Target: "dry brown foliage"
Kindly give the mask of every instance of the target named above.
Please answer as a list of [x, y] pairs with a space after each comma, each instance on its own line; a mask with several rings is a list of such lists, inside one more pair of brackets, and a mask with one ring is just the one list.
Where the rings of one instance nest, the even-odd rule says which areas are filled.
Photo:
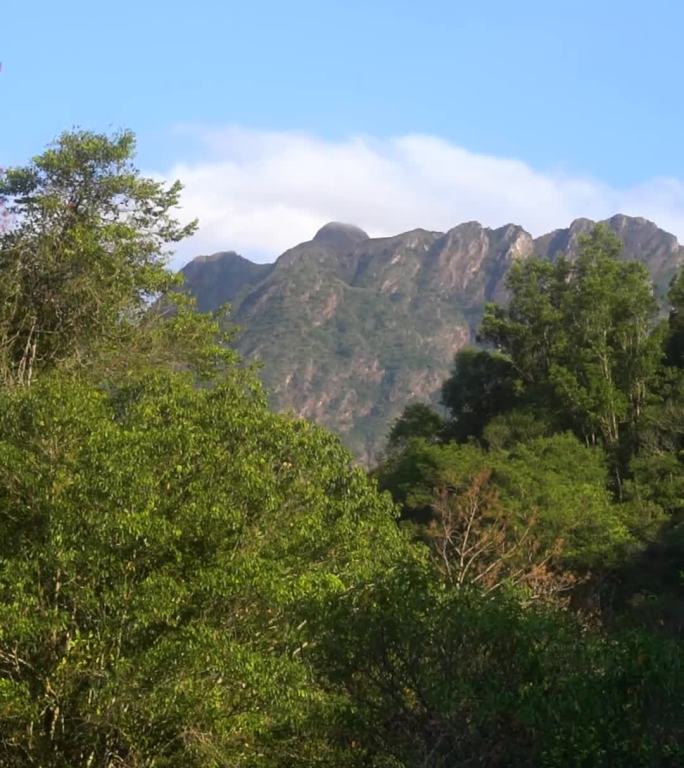
[[460, 588], [467, 585], [474, 585], [489, 594], [505, 584], [522, 587], [529, 593], [531, 599], [562, 599], [576, 583], [578, 577], [559, 567], [564, 543], [558, 539], [549, 544], [539, 535], [538, 522], [533, 512], [524, 520], [505, 507], [496, 488], [491, 481], [491, 470], [483, 469], [458, 488], [444, 487], [436, 489], [432, 506], [433, 520], [428, 528], [428, 538], [438, 566], [446, 580]]

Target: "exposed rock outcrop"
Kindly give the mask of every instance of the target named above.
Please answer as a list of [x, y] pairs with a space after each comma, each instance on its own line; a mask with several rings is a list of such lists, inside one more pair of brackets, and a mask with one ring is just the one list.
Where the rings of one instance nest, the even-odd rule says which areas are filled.
[[[455, 351], [472, 342], [486, 301], [506, 301], [505, 278], [512, 263], [535, 254], [554, 260], [561, 253], [576, 254], [579, 235], [590, 230], [595, 222], [579, 218], [568, 227], [534, 239], [522, 227], [512, 224], [493, 230], [474, 222], [463, 223], [445, 233], [418, 229], [391, 237], [371, 238], [356, 226], [334, 222], [323, 226], [312, 240], [288, 250], [272, 265], [254, 264], [231, 252], [193, 260], [184, 270], [188, 290], [197, 297], [201, 309], [212, 309], [227, 300], [234, 303], [234, 318], [242, 328], [237, 344], [243, 356], [263, 362], [262, 375], [275, 407], [312, 419], [337, 432], [363, 462], [372, 463], [382, 448], [389, 426], [408, 402], [418, 400], [438, 402], [441, 383], [448, 374]], [[637, 259], [647, 265], [661, 293], [684, 260], [684, 251], [675, 238], [645, 219], [617, 215], [605, 223], [623, 239], [625, 259]]]

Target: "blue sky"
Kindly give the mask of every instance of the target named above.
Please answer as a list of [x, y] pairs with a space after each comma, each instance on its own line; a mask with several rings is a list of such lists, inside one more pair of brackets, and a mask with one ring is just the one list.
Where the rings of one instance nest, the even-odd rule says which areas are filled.
[[[536, 178], [571, 186], [572, 193], [547, 216], [549, 225], [566, 212], [602, 216], [612, 205], [645, 206], [644, 215], [658, 216], [684, 236], [684, 154], [680, 149], [684, 111], [681, 44], [684, 4], [673, 1], [486, 2], [311, 0], [228, 2], [46, 2], [4, 4], [0, 20], [0, 165], [23, 163], [62, 130], [76, 125], [97, 130], [130, 126], [139, 137], [138, 165], [162, 175], [185, 172], [194, 184], [216, 182], [216, 194], [203, 201], [192, 192], [189, 212], [208, 215], [208, 236], [193, 247], [239, 246], [259, 258], [322, 218], [356, 214], [352, 200], [336, 201], [325, 183], [306, 170], [293, 189], [277, 176], [280, 198], [268, 194], [278, 170], [298, 178], [296, 159], [327, 169], [326, 176], [341, 173], [335, 157], [355, 149], [354, 162], [377, 162], [388, 174], [381, 189], [354, 184], [349, 194], [361, 198], [358, 217], [369, 207], [376, 211], [361, 224], [376, 232], [419, 223], [391, 213], [393, 183], [424, 187], [426, 202], [417, 209], [430, 219], [431, 202], [451, 181], [431, 170], [447, 167], [462, 180], [452, 208], [423, 225], [436, 228], [449, 216], [482, 212], [492, 225], [526, 209], [501, 203], [491, 209], [467, 197], [468, 175], [451, 149], [482, 162], [469, 170], [477, 183], [490, 161], [517, 162]], [[262, 173], [263, 191], [253, 189], [249, 212], [241, 202], [240, 180]], [[262, 230], [276, 207], [279, 236], [245, 235], [251, 217]], [[524, 198], [529, 190], [503, 166], [504, 176], [516, 186], [507, 197]], [[424, 139], [419, 152], [405, 149], [406, 136]], [[301, 199], [304, 182], [314, 191], [305, 206]], [[385, 195], [387, 212], [379, 212], [381, 193]], [[407, 189], [398, 208], [410, 206]], [[221, 199], [229, 213], [221, 225]], [[491, 183], [502, 184], [500, 166]], [[543, 216], [529, 227], [546, 226]]]

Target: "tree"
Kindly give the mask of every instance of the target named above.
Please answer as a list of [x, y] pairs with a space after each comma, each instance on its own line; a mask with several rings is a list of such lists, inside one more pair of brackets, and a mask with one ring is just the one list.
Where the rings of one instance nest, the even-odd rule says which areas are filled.
[[480, 340], [490, 344], [508, 357], [513, 368], [526, 388], [546, 388], [548, 381], [548, 373], [553, 360], [566, 348], [566, 329], [564, 325], [564, 298], [566, 294], [571, 264], [561, 257], [554, 263], [543, 259], [531, 258], [513, 263], [507, 277], [507, 285], [510, 295], [510, 300], [507, 306], [487, 304], [478, 335]]
[[479, 438], [490, 419], [513, 408], [522, 387], [511, 361], [502, 355], [490, 351], [465, 348], [456, 354], [451, 375], [442, 385], [442, 403], [449, 409], [452, 421], [449, 430], [460, 441], [473, 437]]
[[670, 366], [684, 369], [684, 269], [673, 279], [668, 295], [670, 306], [670, 311], [668, 319], [668, 325], [665, 340], [666, 363]]
[[511, 298], [509, 307], [490, 305], [486, 308], [480, 334], [483, 340], [490, 342], [507, 355], [527, 386], [535, 390], [537, 398], [549, 401], [557, 412], [566, 414], [574, 431], [589, 444], [601, 441], [612, 457], [618, 491], [627, 464], [637, 445], [639, 420], [657, 377], [662, 357], [661, 333], [656, 324], [657, 308], [650, 279], [644, 265], [619, 259], [622, 243], [606, 227], [600, 225], [580, 241], [579, 255], [574, 263], [561, 258], [554, 264], [534, 259], [513, 265], [508, 282]]
[[441, 417], [429, 406], [422, 403], [414, 403], [405, 407], [401, 417], [395, 420], [390, 431], [388, 439], [388, 447], [390, 451], [401, 448], [410, 437], [422, 437], [428, 439], [436, 439], [445, 426]]
[[500, 494], [492, 480], [492, 469], [486, 468], [465, 480], [460, 488], [438, 488], [432, 503], [433, 519], [427, 529], [427, 539], [435, 554], [436, 563], [444, 578], [458, 589], [475, 587], [486, 596], [497, 590], [516, 588], [536, 599], [553, 597], [568, 591], [574, 580], [567, 571], [554, 571], [551, 566], [562, 556], [563, 543], [560, 538], [549, 546], [544, 540], [549, 534], [537, 536], [537, 521], [532, 514], [523, 522], [511, 508], [507, 508], [501, 501]]
[[210, 388], [195, 388], [189, 375], [156, 374], [103, 390], [72, 378], [44, 376], [31, 387], [0, 391], [0, 761], [1, 765], [84, 768], [187, 766], [239, 766], [344, 765], [328, 733], [334, 731], [337, 705], [311, 674], [305, 651], [314, 640], [306, 623], [309, 604], [366, 584], [412, 554], [395, 524], [393, 506], [352, 463], [335, 438], [305, 422], [270, 413], [252, 377], [237, 370]]
[[684, 756], [682, 644], [652, 632], [623, 630], [609, 634], [581, 625], [571, 614], [542, 605], [524, 607], [504, 591], [487, 596], [435, 580], [429, 565], [412, 558], [396, 566], [366, 586], [329, 596], [312, 606], [310, 623], [317, 639], [308, 656], [332, 693], [350, 702], [347, 717], [340, 719], [336, 736], [339, 743], [356, 743], [357, 765], [421, 768], [464, 768], [475, 765], [491, 768], [631, 768], [636, 765], [652, 768], [676, 768]]
[[25, 167], [8, 169], [0, 175], [0, 203], [12, 217], [0, 240], [0, 382], [30, 384], [38, 372], [60, 366], [79, 366], [100, 345], [109, 343], [145, 318], [151, 300], [173, 287], [178, 281], [164, 265], [168, 246], [193, 233], [195, 222], [183, 226], [171, 215], [179, 200], [181, 185], [177, 182], [169, 186], [141, 176], [132, 163], [135, 146], [133, 135], [127, 131], [110, 136], [84, 131], [61, 134], [55, 144]]
[[[403, 451], [389, 460], [379, 471], [379, 481], [402, 506], [402, 517], [419, 524], [419, 535], [433, 543], [439, 561], [444, 562], [444, 546], [451, 552], [472, 547], [470, 554], [478, 554], [468, 569], [471, 579], [486, 579], [479, 573], [484, 568], [497, 573], [497, 585], [508, 578], [509, 583], [531, 581], [547, 566], [554, 568], [558, 574], [570, 571], [580, 575], [603, 570], [618, 561], [637, 545], [634, 532], [642, 527], [634, 518], [634, 508], [613, 503], [606, 484], [608, 474], [605, 455], [600, 447], [587, 447], [570, 433], [535, 438], [507, 449], [486, 451], [474, 444], [432, 444], [417, 438], [410, 440]], [[446, 568], [459, 573], [459, 565]]]

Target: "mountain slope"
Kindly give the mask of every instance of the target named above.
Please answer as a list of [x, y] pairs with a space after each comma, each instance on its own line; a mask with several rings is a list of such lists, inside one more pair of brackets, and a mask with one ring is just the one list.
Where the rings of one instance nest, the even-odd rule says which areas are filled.
[[[455, 352], [473, 339], [486, 301], [505, 299], [505, 276], [512, 262], [536, 253], [548, 258], [576, 251], [577, 237], [594, 223], [580, 218], [568, 228], [534, 239], [519, 226], [511, 225], [492, 230], [470, 221], [443, 233], [418, 229], [388, 238], [370, 238], [359, 228], [334, 222], [323, 227], [312, 240], [284, 252], [273, 265], [256, 265], [232, 253], [192, 261], [184, 270], [187, 289], [196, 296], [201, 309], [211, 309], [226, 300], [234, 302], [234, 318], [242, 329], [236, 344], [245, 358], [263, 361], [262, 375], [276, 409], [290, 410], [336, 431], [361, 460], [371, 464], [381, 449], [390, 424], [411, 400], [438, 400], [441, 383], [447, 375]], [[675, 238], [645, 220], [616, 215], [606, 223], [625, 241], [625, 257], [641, 260], [651, 270], [661, 292], [684, 258], [684, 251]]]
[[207, 256], [198, 256], [182, 269], [186, 282], [197, 301], [198, 308], [203, 312], [212, 311], [227, 302], [232, 302], [244, 289], [255, 286], [267, 276], [273, 267], [269, 264], [256, 264], [232, 251], [222, 252]]

